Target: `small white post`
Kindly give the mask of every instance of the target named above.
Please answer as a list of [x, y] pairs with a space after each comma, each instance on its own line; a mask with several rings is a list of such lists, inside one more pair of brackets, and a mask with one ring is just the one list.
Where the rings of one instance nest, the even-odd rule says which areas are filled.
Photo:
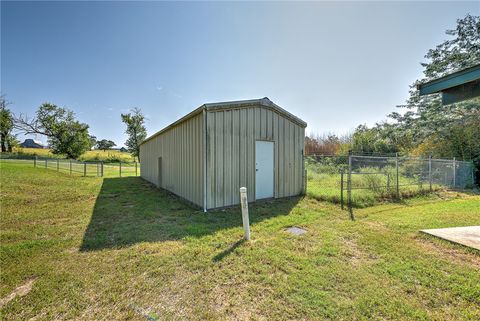
[[241, 187], [240, 190], [240, 195], [242, 214], [242, 218], [244, 230], [244, 239], [249, 241], [250, 237], [249, 216], [248, 209], [248, 205], [247, 188], [245, 187]]

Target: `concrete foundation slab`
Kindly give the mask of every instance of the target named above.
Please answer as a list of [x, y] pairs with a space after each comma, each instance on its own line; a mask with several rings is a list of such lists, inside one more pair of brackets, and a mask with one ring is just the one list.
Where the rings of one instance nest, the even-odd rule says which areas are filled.
[[431, 229], [421, 230], [421, 232], [441, 238], [446, 240], [479, 250], [480, 250], [480, 226], [467, 226], [465, 227], [455, 227], [449, 228]]

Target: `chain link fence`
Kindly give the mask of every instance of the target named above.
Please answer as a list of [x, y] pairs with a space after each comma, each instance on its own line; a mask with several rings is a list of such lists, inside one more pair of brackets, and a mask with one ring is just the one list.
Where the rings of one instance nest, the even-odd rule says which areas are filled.
[[341, 204], [342, 208], [347, 207], [353, 220], [353, 208], [370, 206], [380, 201], [404, 198], [431, 192], [441, 189], [457, 189], [462, 190], [475, 188], [474, 178], [475, 168], [472, 162], [460, 161], [453, 159], [443, 159], [421, 158], [398, 156], [362, 155], [336, 156], [326, 155], [311, 155], [305, 157], [305, 166], [307, 170], [307, 194], [317, 199]]
[[9, 158], [0, 157], [0, 161], [3, 162], [31, 164], [34, 168], [42, 168], [54, 170], [72, 175], [100, 177], [116, 177], [139, 176], [140, 172], [140, 163], [135, 162], [133, 163], [126, 163], [122, 162], [116, 163], [105, 163], [100, 161], [94, 162], [82, 162], [74, 160], [51, 158], [34, 156], [30, 157], [26, 156], [20, 157], [7, 157]]

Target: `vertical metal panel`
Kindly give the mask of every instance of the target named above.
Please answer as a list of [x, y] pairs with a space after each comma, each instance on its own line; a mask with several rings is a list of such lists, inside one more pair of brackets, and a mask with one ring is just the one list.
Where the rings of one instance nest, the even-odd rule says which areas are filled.
[[235, 204], [240, 203], [240, 194], [235, 190], [242, 186], [240, 184], [240, 161], [242, 157], [240, 153], [240, 110], [232, 110], [232, 144], [231, 161], [232, 159], [231, 176], [232, 179], [231, 184], [231, 191], [232, 189], [231, 200], [234, 205]]
[[207, 119], [207, 139], [206, 143], [207, 153], [207, 175], [206, 173], [207, 181], [207, 208], [215, 207], [216, 190], [215, 177], [215, 165], [216, 157], [215, 159], [216, 144], [215, 135], [216, 113], [206, 113]]
[[224, 178], [223, 199], [225, 203], [232, 204], [232, 172], [233, 168], [232, 155], [232, 140], [233, 136], [232, 119], [232, 110], [226, 110], [224, 113], [224, 121], [223, 125], [224, 141], [223, 173]]
[[247, 157], [246, 161], [247, 171], [246, 175], [247, 177], [247, 188], [250, 192], [248, 194], [248, 201], [251, 202], [255, 200], [255, 149], [255, 128], [256, 108], [248, 108], [247, 111], [248, 118], [247, 123], [247, 135], [242, 139], [246, 139], [247, 151]]
[[215, 135], [214, 133], [215, 145], [215, 178], [214, 182], [216, 187], [215, 194], [215, 207], [219, 207], [224, 206], [224, 165], [225, 167], [224, 156], [224, 111], [216, 112]]
[[141, 168], [141, 176], [145, 179], [158, 186], [158, 158], [162, 156], [162, 174], [161, 187], [170, 191], [198, 205], [203, 207], [203, 159], [203, 130], [204, 126], [203, 121], [203, 114], [200, 114], [188, 119], [148, 141], [140, 146]]
[[278, 198], [280, 194], [279, 195], [279, 190], [280, 186], [279, 183], [280, 177], [279, 173], [280, 163], [279, 151], [280, 147], [279, 140], [279, 129], [278, 131], [279, 115], [276, 113], [272, 113], [272, 140], [274, 140], [275, 144], [274, 152], [275, 154], [275, 197]]
[[248, 190], [249, 201], [255, 201], [255, 140], [261, 140], [274, 141], [274, 156], [275, 172], [274, 193], [275, 197], [285, 197], [301, 194], [303, 184], [303, 163], [302, 152], [304, 144], [304, 129], [281, 114], [262, 106], [253, 106], [239, 109], [208, 111], [207, 134], [207, 183], [208, 187], [207, 198], [207, 208], [222, 207], [239, 203], [238, 191], [240, 187], [245, 186]]
[[240, 172], [239, 183], [240, 187], [247, 187], [247, 161], [248, 157], [247, 148], [247, 140], [245, 138], [247, 134], [248, 110], [246, 109], [240, 109], [239, 112], [240, 116], [239, 125], [240, 129], [239, 140], [240, 149], [239, 154], [239, 162]]

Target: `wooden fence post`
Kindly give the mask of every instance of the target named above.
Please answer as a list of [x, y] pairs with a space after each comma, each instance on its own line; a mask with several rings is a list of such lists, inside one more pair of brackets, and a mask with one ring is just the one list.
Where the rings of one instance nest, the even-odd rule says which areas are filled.
[[138, 176], [137, 163], [135, 160], [135, 176]]
[[45, 162], [45, 168], [48, 168], [48, 160], [46, 157]]
[[102, 160], [101, 165], [101, 177], [105, 176], [104, 175], [104, 165], [103, 167], [104, 164]]
[[35, 156], [34, 159], [34, 168], [36, 168], [37, 158], [37, 156]]
[[70, 176], [72, 173], [72, 161], [70, 158], [69, 162]]
[[122, 177], [122, 163], [120, 160], [119, 171], [120, 177]]
[[56, 159], [57, 165], [57, 171], [59, 171], [59, 159], [58, 158]]
[[84, 178], [86, 175], [87, 170], [86, 167], [86, 162], [84, 162]]

